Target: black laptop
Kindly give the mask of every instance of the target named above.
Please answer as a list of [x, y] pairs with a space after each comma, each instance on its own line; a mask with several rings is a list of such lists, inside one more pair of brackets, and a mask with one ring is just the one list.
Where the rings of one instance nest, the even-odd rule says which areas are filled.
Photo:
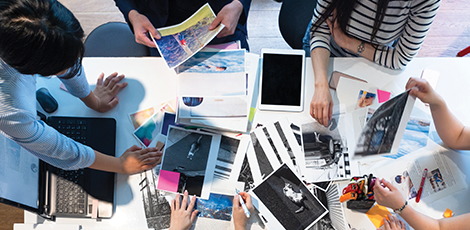
[[[45, 218], [53, 220], [57, 217], [102, 218], [111, 218], [113, 211], [115, 173], [104, 172], [87, 168], [73, 171], [62, 170], [43, 162], [13, 141], [0, 134], [0, 145], [5, 147], [0, 149], [0, 202], [34, 212]], [[63, 134], [100, 152], [108, 155], [115, 156], [116, 130], [116, 121], [110, 118], [62, 117], [52, 116], [46, 119], [47, 123]]]

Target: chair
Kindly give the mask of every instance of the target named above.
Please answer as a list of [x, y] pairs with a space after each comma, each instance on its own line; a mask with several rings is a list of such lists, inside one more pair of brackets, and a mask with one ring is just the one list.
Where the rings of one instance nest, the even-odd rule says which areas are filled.
[[312, 17], [317, 1], [313, 0], [283, 0], [280, 11], [278, 19], [279, 23], [279, 27], [281, 34], [286, 42], [294, 49], [302, 49], [303, 45], [302, 41], [306, 30], [309, 23]]
[[149, 48], [135, 42], [135, 38], [128, 25], [122, 22], [108, 22], [97, 27], [90, 33], [84, 43], [85, 45], [85, 57], [141, 57], [150, 55]]

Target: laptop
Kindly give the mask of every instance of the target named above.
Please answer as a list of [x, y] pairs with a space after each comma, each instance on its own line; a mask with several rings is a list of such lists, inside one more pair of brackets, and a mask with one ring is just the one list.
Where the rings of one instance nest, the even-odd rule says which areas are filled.
[[[28, 211], [36, 213], [44, 218], [53, 220], [57, 217], [100, 218], [110, 218], [113, 213], [113, 208], [115, 173], [105, 172], [87, 168], [83, 169], [70, 171], [59, 169], [37, 158], [15, 142], [0, 134], [0, 145], [5, 147], [0, 149], [0, 202], [24, 209]], [[83, 143], [104, 154], [115, 156], [116, 130], [116, 121], [112, 118], [61, 117], [53, 116], [47, 118], [43, 115], [38, 113], [42, 120], [46, 120], [49, 125], [65, 135], [79, 142]]]

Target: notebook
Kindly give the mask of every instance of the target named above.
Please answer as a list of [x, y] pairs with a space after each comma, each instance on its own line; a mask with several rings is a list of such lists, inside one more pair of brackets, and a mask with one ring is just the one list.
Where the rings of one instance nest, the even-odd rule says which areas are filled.
[[[40, 160], [13, 141], [0, 134], [0, 146], [6, 146], [0, 149], [0, 202], [34, 212], [45, 218], [53, 220], [57, 217], [102, 218], [110, 218], [113, 213], [113, 208], [115, 173], [105, 172], [87, 168], [74, 171], [68, 171], [59, 169]], [[102, 153], [113, 156], [115, 155], [116, 121], [112, 118], [61, 117], [51, 116], [46, 119], [47, 123], [65, 135], [77, 141], [85, 144]]]

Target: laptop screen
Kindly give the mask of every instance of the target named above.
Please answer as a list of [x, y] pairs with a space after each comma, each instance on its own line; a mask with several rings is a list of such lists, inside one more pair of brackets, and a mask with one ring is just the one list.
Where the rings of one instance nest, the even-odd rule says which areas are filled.
[[0, 159], [0, 197], [7, 200], [37, 209], [38, 209], [39, 167], [39, 159], [35, 156], [23, 148], [15, 142], [9, 139], [2, 134], [0, 134]]

